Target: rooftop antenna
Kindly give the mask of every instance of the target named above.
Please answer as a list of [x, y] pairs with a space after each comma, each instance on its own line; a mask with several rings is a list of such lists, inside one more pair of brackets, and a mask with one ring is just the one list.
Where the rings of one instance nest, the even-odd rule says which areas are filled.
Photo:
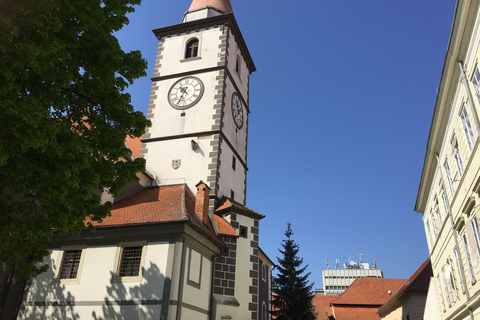
[[327, 269], [329, 269], [329, 265], [328, 260], [327, 258], [326, 263]]
[[362, 253], [358, 254], [360, 255], [360, 263], [363, 263], [363, 254]]
[[336, 269], [339, 269], [339, 259], [336, 259]]
[[374, 260], [373, 264], [372, 269], [376, 269], [376, 260]]

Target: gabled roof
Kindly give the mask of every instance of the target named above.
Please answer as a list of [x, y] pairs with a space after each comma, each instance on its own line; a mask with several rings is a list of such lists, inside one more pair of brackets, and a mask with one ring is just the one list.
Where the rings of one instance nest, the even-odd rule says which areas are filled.
[[216, 214], [222, 216], [223, 214], [230, 213], [237, 213], [254, 218], [259, 219], [261, 219], [265, 217], [261, 214], [227, 197], [223, 197], [220, 202], [218, 207], [215, 211]]
[[238, 235], [230, 224], [223, 218], [217, 215], [213, 215], [217, 227], [218, 233], [218, 234], [223, 235], [229, 236], [238, 237]]
[[205, 234], [215, 242], [224, 247], [226, 246], [217, 236], [213, 230], [212, 226], [206, 226], [195, 213], [195, 197], [186, 185], [178, 185], [156, 188], [144, 189], [137, 193], [114, 204], [114, 208], [110, 213], [102, 222], [88, 221], [97, 228], [117, 226], [136, 225], [155, 223], [176, 222], [185, 221]]
[[387, 292], [393, 293], [399, 290], [406, 281], [405, 279], [394, 279], [372, 278], [357, 278], [346, 290], [340, 297], [332, 302], [335, 307], [340, 306], [353, 306], [351, 305], [360, 306], [376, 306], [378, 308], [387, 302], [392, 295]]
[[430, 279], [433, 275], [430, 258], [427, 258], [404, 284], [404, 285], [400, 287], [384, 305], [379, 309], [378, 313], [382, 312], [395, 302], [394, 301], [398, 299], [406, 293], [415, 292], [422, 292], [426, 294], [428, 290]]

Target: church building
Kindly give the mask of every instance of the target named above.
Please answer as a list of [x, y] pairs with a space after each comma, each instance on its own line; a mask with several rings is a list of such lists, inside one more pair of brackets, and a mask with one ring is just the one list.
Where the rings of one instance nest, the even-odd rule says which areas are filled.
[[113, 201], [114, 205], [111, 215], [95, 225], [96, 232], [86, 231], [79, 235], [54, 236], [48, 247], [50, 254], [44, 261], [50, 265], [49, 270], [30, 281], [25, 289], [17, 319], [206, 319], [216, 320], [237, 319], [270, 319], [270, 272], [272, 263], [259, 247], [259, 222], [264, 216], [246, 206], [247, 143], [249, 113], [249, 77], [256, 69], [234, 17], [230, 0], [193, 0], [181, 23], [152, 30], [158, 40], [158, 48], [152, 80], [152, 87], [147, 116], [153, 123], [141, 139], [125, 139], [133, 158], [142, 157], [146, 159], [146, 171], [137, 173], [139, 182], [132, 182], [115, 200], [104, 191], [101, 201]]

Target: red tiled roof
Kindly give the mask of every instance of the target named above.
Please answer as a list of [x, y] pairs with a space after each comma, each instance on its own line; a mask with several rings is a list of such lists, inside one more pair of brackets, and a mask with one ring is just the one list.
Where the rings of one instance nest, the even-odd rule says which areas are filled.
[[[334, 315], [336, 320], [372, 320], [381, 319], [381, 317], [376, 313], [378, 309], [377, 307], [352, 307], [338, 306], [334, 306], [333, 309]], [[319, 312], [317, 319], [322, 319]]]
[[131, 150], [133, 158], [135, 159], [139, 157], [142, 143], [141, 140], [143, 138], [143, 134], [141, 137], [137, 138], [131, 138], [131, 137], [127, 135], [125, 141], [129, 149]]
[[209, 226], [204, 225], [200, 218], [194, 213], [195, 205], [195, 198], [189, 188], [184, 185], [149, 189], [145, 189], [129, 197], [114, 204], [114, 208], [106, 218], [101, 222], [89, 221], [94, 226], [98, 228], [110, 226], [133, 225], [152, 223], [170, 222], [179, 221], [188, 221], [207, 235], [220, 245], [226, 246], [215, 234], [211, 225]]
[[222, 235], [224, 235], [238, 237], [238, 235], [230, 224], [221, 217], [217, 215], [214, 215], [214, 219], [217, 226], [218, 233]]
[[340, 306], [350, 306], [354, 305], [359, 306], [378, 306], [377, 311], [379, 307], [386, 303], [392, 296], [387, 291], [396, 292], [407, 281], [404, 279], [394, 279], [372, 278], [357, 278], [338, 299], [334, 300], [332, 303], [335, 307]]
[[380, 312], [398, 298], [404, 293], [411, 292], [423, 292], [426, 294], [428, 290], [430, 279], [433, 275], [430, 258], [427, 258], [417, 269], [412, 275], [392, 296], [379, 310]]
[[315, 306], [315, 310], [318, 314], [318, 319], [324, 319], [328, 316], [329, 316], [333, 315], [332, 310], [330, 306], [330, 303], [337, 298], [339, 297], [335, 295], [315, 295], [312, 300], [313, 305]]
[[261, 219], [265, 216], [243, 205], [238, 203], [231, 199], [224, 196], [221, 200], [219, 205], [215, 212], [220, 215], [231, 211], [242, 212], [251, 215], [256, 216], [260, 219]]

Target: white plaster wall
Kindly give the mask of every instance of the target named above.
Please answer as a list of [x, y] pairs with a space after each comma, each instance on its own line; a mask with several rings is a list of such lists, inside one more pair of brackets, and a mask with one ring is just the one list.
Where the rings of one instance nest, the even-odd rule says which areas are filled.
[[172, 107], [168, 101], [168, 92], [171, 87], [177, 80], [181, 79], [181, 77], [159, 81], [155, 84], [159, 86], [154, 100], [155, 106], [153, 113], [154, 117], [151, 119], [152, 125], [149, 131], [151, 138], [165, 137], [195, 132], [210, 131], [214, 122], [213, 116], [214, 112], [213, 106], [216, 102], [215, 96], [216, 92], [215, 87], [216, 83], [216, 77], [220, 74], [217, 72], [209, 72], [195, 75], [204, 83], [204, 92], [202, 98], [193, 106], [187, 109], [179, 110]]
[[[219, 37], [221, 36], [223, 26], [219, 26], [219, 27], [181, 35], [164, 38], [161, 65], [159, 69], [160, 76], [164, 76], [169, 75], [212, 67], [216, 67], [219, 60], [219, 55], [220, 51], [219, 44]], [[199, 58], [191, 59], [184, 59], [186, 46], [187, 42], [194, 37], [199, 39]]]
[[[142, 306], [132, 310], [130, 306], [118, 306], [120, 302], [135, 300], [141, 305], [144, 300], [162, 300], [165, 273], [169, 247], [167, 242], [158, 242], [150, 243], [144, 247], [145, 252], [143, 268], [143, 275], [140, 280], [130, 281], [126, 280], [121, 282], [112, 280], [118, 255], [118, 246], [90, 247], [83, 248], [81, 267], [76, 281], [63, 282], [55, 279], [63, 254], [61, 250], [52, 250], [51, 255], [44, 260], [54, 266], [49, 271], [40, 275], [32, 281], [26, 300], [26, 308], [22, 319], [60, 319], [69, 314], [78, 314], [81, 319], [94, 319], [113, 318], [134, 312], [138, 315], [145, 314], [155, 315], [160, 313], [160, 305]], [[41, 303], [46, 301], [60, 303], [67, 301], [74, 305], [65, 307], [57, 307], [31, 306], [32, 302]], [[105, 301], [109, 301], [111, 305], [107, 305]]]
[[[234, 34], [229, 30], [229, 36], [227, 60], [227, 67], [232, 75], [239, 90], [241, 94], [246, 100], [248, 104], [248, 101], [249, 74], [252, 72], [248, 68], [243, 55], [238, 46]], [[240, 75], [237, 74], [235, 70], [236, 59], [237, 53], [240, 57]]]
[[[477, 198], [474, 209], [467, 215], [465, 206], [472, 197], [476, 197], [473, 190], [480, 175], [480, 153], [477, 148], [470, 151], [467, 143], [460, 116], [461, 108], [465, 105], [469, 114], [470, 122], [476, 138], [479, 134], [474, 121], [472, 109], [465, 86], [461, 79], [457, 62], [453, 60], [455, 72], [449, 80], [448, 89], [448, 95], [439, 97], [445, 111], [445, 116], [448, 117], [446, 125], [441, 131], [443, 135], [439, 152], [439, 164], [428, 191], [428, 197], [423, 219], [424, 223], [429, 219], [430, 211], [434, 203], [435, 194], [439, 200], [439, 206], [442, 217], [443, 224], [431, 241], [426, 229], [434, 277], [433, 286], [438, 284], [436, 277], [439, 275], [442, 282], [442, 287], [436, 287], [438, 298], [440, 299], [440, 291], [444, 298], [446, 310], [445, 314], [438, 299], [438, 305], [439, 312], [444, 318], [453, 316], [466, 301], [466, 295], [462, 293], [461, 277], [456, 262], [454, 251], [456, 245], [454, 236], [458, 239], [461, 258], [460, 262], [465, 275], [467, 286], [470, 296], [474, 296], [480, 289], [480, 259], [474, 242], [470, 236], [469, 242], [477, 282], [471, 283], [464, 247], [461, 236], [466, 232], [470, 232], [470, 221], [473, 215], [480, 216], [479, 203]], [[449, 306], [447, 302], [443, 279], [442, 269], [448, 259], [452, 259], [455, 272], [456, 283], [459, 293], [459, 300], [454, 302]], [[470, 43], [465, 69], [470, 83], [475, 66], [480, 58], [478, 50], [478, 43], [471, 42], [473, 38], [479, 40], [478, 25], [478, 11], [476, 13], [475, 31], [471, 38], [463, 40]], [[465, 172], [461, 177], [458, 173], [457, 164], [455, 160], [451, 142], [453, 135], [456, 136]], [[452, 228], [449, 218], [445, 212], [439, 190], [442, 179], [448, 199], [453, 222], [457, 229]], [[444, 167], [447, 158], [455, 188], [455, 195], [451, 195]], [[473, 103], [477, 113], [480, 111], [480, 105], [477, 98], [473, 93]], [[427, 307], [432, 309], [432, 302], [427, 301]], [[433, 299], [430, 293], [428, 299]], [[470, 87], [473, 91], [473, 86], [469, 83]], [[433, 125], [440, 126], [440, 122]]]
[[[148, 160], [146, 166], [148, 171], [153, 174], [158, 184], [165, 185], [183, 183], [187, 183], [194, 194], [197, 191], [195, 186], [201, 179], [205, 182], [210, 173], [209, 165], [211, 161], [208, 155], [214, 150], [210, 143], [213, 139], [213, 136], [209, 136], [200, 138], [196, 137], [192, 137], [180, 139], [151, 142], [148, 145], [148, 152], [145, 157]], [[177, 169], [172, 169], [172, 160], [181, 158], [181, 166]], [[198, 144], [198, 150], [192, 150], [191, 142], [193, 138]]]
[[[211, 297], [210, 295], [211, 291], [212, 263], [208, 258], [202, 255], [201, 277], [200, 288], [197, 288], [187, 283], [188, 275], [188, 267], [190, 264], [190, 256], [188, 251], [193, 249], [188, 248], [186, 258], [186, 264], [187, 268], [185, 271], [185, 280], [183, 286], [183, 302], [197, 307], [205, 310], [209, 310], [209, 306]], [[185, 311], [185, 308], [182, 309], [182, 315]], [[195, 319], [193, 318], [185, 318], [188, 319]]]
[[234, 171], [232, 168], [232, 164], [233, 152], [225, 142], [222, 142], [221, 146], [222, 152], [220, 156], [221, 165], [220, 170], [219, 188], [218, 197], [220, 198], [224, 196], [230, 197], [231, 195], [230, 189], [234, 191], [234, 200], [240, 203], [245, 203], [245, 183], [246, 173], [245, 169], [237, 157], [236, 164], [236, 168]]
[[436, 280], [432, 277], [430, 280], [425, 306], [424, 314], [423, 316], [424, 320], [437, 320], [441, 319], [440, 316], [439, 307], [435, 285]]
[[237, 312], [237, 313], [233, 319], [250, 319], [251, 313], [248, 309], [249, 305], [252, 301], [252, 294], [249, 293], [249, 288], [252, 284], [252, 279], [250, 276], [250, 272], [253, 268], [253, 264], [250, 260], [250, 257], [253, 253], [253, 249], [251, 246], [251, 241], [253, 241], [253, 235], [251, 232], [251, 227], [253, 227], [254, 223], [253, 219], [237, 214], [237, 221], [242, 226], [247, 226], [248, 229], [247, 238], [239, 237], [237, 241], [236, 273], [235, 286], [235, 297], [240, 303], [240, 308], [231, 308]]
[[235, 124], [232, 113], [232, 96], [235, 90], [229, 78], [227, 78], [225, 90], [225, 106], [223, 122], [223, 131], [227, 137], [230, 142], [237, 151], [244, 162], [246, 162], [246, 149], [248, 129], [248, 115], [246, 107], [242, 101], [243, 109], [243, 113], [244, 119], [242, 128], [238, 129], [238, 128]]

